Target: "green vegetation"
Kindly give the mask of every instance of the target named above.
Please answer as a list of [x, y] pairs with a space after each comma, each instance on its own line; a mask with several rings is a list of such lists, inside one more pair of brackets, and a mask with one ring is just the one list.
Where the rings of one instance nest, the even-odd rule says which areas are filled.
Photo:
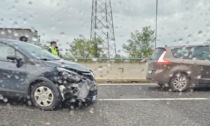
[[[76, 38], [69, 44], [69, 48], [66, 49], [63, 58], [68, 59], [74, 59], [75, 61], [82, 62], [94, 62], [92, 61], [103, 62], [108, 61], [107, 54], [103, 51], [102, 47], [103, 42], [100, 38], [96, 38], [92, 40], [86, 38], [82, 35], [80, 35], [80, 36]], [[125, 61], [126, 58], [130, 58], [129, 61], [126, 60], [126, 62], [132, 62], [140, 61], [136, 59], [147, 57], [151, 55], [153, 50], [152, 45], [153, 42], [155, 37], [154, 36], [154, 32], [151, 28], [150, 26], [146, 26], [142, 28], [142, 32], [137, 30], [133, 33], [131, 33], [130, 39], [126, 42], [128, 43], [123, 44], [123, 48], [124, 50], [128, 55], [128, 57], [123, 56], [119, 53], [115, 55], [114, 59], [110, 60], [116, 62], [121, 62]], [[48, 49], [49, 46], [40, 42], [38, 42], [35, 44], [43, 48]]]
[[100, 58], [104, 55], [102, 49], [101, 50], [100, 45], [102, 45], [102, 41], [100, 39], [96, 39], [93, 41], [90, 40], [85, 38], [84, 36], [80, 35], [77, 39], [76, 37], [72, 43], [70, 43], [70, 47], [71, 48], [67, 49], [67, 55], [69, 52], [72, 56], [70, 57], [83, 58]]
[[155, 37], [154, 36], [154, 31], [149, 27], [147, 26], [142, 28], [142, 32], [136, 31], [133, 33], [131, 33], [131, 37], [128, 41], [128, 44], [123, 44], [123, 49], [128, 53], [130, 58], [141, 58], [149, 56], [152, 54], [152, 49], [153, 51], [151, 43], [153, 42]]

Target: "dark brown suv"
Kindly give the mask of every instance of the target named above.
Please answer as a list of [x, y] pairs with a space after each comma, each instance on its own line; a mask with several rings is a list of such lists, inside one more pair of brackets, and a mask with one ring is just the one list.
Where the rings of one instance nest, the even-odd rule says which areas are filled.
[[151, 57], [148, 64], [147, 79], [162, 86], [168, 86], [174, 91], [184, 91], [199, 84], [205, 84], [210, 83], [210, 52], [209, 45], [198, 45], [194, 46], [174, 47], [159, 48], [156, 48]]

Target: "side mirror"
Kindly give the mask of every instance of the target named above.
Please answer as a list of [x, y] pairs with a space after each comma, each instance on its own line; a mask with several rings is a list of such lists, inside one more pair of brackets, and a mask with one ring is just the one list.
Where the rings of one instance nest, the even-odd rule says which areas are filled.
[[22, 60], [23, 59], [15, 56], [8, 56], [7, 59], [9, 60], [16, 61], [16, 65], [19, 69], [22, 65], [23, 67], [24, 61]]
[[7, 56], [8, 61], [9, 60], [14, 60], [12, 61], [17, 60], [17, 57], [15, 56]]

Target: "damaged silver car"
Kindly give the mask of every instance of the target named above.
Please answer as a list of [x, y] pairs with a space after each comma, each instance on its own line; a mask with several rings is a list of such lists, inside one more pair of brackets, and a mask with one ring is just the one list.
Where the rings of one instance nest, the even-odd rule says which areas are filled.
[[70, 102], [75, 102], [80, 101], [84, 103], [91, 103], [97, 99], [97, 85], [94, 76], [93, 72], [88, 68], [80, 64], [68, 61], [62, 60], [43, 49], [35, 45], [28, 43], [18, 41], [8, 40], [0, 40], [0, 48], [1, 52], [0, 59], [0, 93], [5, 97], [9, 96], [16, 97], [20, 97], [27, 98], [31, 101], [33, 105], [41, 109], [46, 110], [54, 110], [63, 102], [69, 101]]

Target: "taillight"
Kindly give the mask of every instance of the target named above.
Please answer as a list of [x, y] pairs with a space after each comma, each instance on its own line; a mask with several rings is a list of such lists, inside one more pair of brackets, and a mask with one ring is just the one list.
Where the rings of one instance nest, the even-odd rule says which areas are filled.
[[157, 64], [168, 65], [172, 63], [169, 61], [164, 60], [165, 54], [166, 56], [166, 52], [165, 50], [158, 60]]

